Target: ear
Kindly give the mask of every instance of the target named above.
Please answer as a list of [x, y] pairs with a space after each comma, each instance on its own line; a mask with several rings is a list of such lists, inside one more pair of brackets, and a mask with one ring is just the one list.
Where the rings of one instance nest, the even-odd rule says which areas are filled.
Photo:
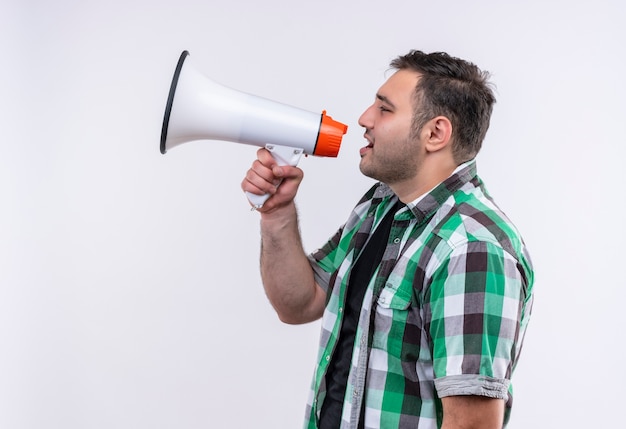
[[451, 147], [452, 125], [449, 119], [444, 116], [438, 116], [428, 121], [424, 128], [425, 136], [425, 149], [429, 152], [436, 152], [448, 147]]

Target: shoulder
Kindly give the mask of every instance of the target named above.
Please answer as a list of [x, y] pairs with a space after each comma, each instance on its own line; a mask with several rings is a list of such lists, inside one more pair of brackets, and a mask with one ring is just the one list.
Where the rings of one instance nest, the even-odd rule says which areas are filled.
[[512, 222], [487, 193], [480, 179], [476, 178], [476, 180], [467, 184], [450, 196], [441, 206], [432, 220], [433, 234], [446, 242], [451, 249], [465, 247], [469, 244], [479, 242], [498, 247], [518, 259], [522, 258], [526, 252], [524, 243], [520, 233]]

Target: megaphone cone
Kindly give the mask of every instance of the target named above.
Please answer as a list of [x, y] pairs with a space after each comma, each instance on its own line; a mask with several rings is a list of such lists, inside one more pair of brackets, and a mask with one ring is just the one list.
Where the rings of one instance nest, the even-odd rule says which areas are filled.
[[160, 150], [164, 154], [170, 149], [183, 143], [198, 140], [222, 140], [264, 147], [268, 144], [301, 148], [303, 152], [310, 155], [336, 157], [340, 148], [342, 136], [347, 132], [347, 126], [334, 120], [323, 111], [321, 115], [256, 96], [237, 91], [218, 84], [202, 75], [190, 64], [188, 51], [184, 51], [179, 59], [170, 88], [162, 129]]
[[[198, 140], [222, 140], [264, 147], [271, 151], [278, 164], [285, 165], [297, 165], [302, 154], [337, 157], [342, 138], [348, 129], [346, 125], [334, 120], [323, 111], [321, 115], [284, 104], [234, 90], [218, 84], [199, 73], [188, 61], [189, 52], [183, 51], [178, 61], [168, 96], [161, 132], [161, 153], [165, 154], [170, 149], [183, 143]], [[268, 195], [261, 196], [248, 193], [248, 199], [257, 207], [262, 206]]]
[[[324, 111], [320, 114], [311, 112], [225, 87], [202, 75], [190, 64], [188, 51], [183, 51], [179, 59], [170, 88], [161, 132], [160, 151], [164, 154], [170, 149], [183, 143], [198, 140], [221, 140], [264, 147], [271, 151], [278, 164], [296, 166], [302, 153], [317, 156], [337, 157], [343, 136], [347, 131], [347, 126], [334, 120]], [[268, 197], [248, 194], [248, 198], [256, 206], [261, 206]]]

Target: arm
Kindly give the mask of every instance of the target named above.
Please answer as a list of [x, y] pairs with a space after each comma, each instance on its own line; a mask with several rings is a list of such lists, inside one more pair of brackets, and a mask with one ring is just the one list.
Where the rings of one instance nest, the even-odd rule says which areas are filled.
[[502, 428], [512, 369], [515, 361], [523, 298], [520, 276], [517, 270], [516, 260], [500, 246], [489, 242], [469, 242], [464, 246], [457, 246], [432, 278], [430, 303], [429, 330], [433, 343], [435, 378], [436, 389], [442, 399], [444, 428]]
[[480, 396], [450, 396], [442, 398], [443, 412], [443, 420], [441, 429], [502, 429], [504, 418], [504, 400]]
[[298, 219], [294, 199], [303, 176], [302, 172], [299, 168], [287, 166], [278, 166], [268, 151], [262, 148], [257, 152], [258, 157], [242, 183], [242, 190], [256, 194], [273, 194], [258, 211], [261, 215], [261, 274], [266, 294], [281, 320], [286, 323], [294, 324], [305, 323], [318, 319], [322, 315], [325, 303], [325, 292], [315, 281], [312, 269], [302, 246], [298, 225]]

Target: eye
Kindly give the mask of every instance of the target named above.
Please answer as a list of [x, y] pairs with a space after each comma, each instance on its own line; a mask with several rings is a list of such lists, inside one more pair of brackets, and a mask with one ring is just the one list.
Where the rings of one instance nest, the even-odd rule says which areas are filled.
[[389, 112], [392, 110], [390, 110], [383, 105], [381, 105], [378, 107], [381, 112]]

